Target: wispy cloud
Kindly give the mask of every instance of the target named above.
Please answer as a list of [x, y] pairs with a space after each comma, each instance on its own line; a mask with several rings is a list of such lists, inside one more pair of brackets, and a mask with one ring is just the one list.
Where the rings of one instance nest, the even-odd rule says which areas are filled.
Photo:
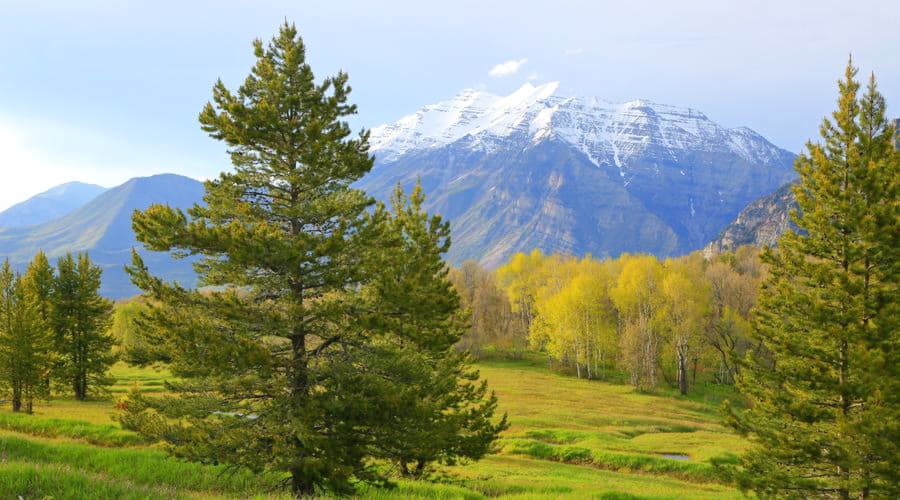
[[539, 76], [537, 72], [532, 72], [527, 76], [527, 80], [532, 81], [536, 80], [540, 77]]
[[569, 48], [565, 49], [564, 53], [566, 56], [570, 56], [582, 54], [584, 52], [583, 48], [578, 47], [580, 48]]
[[8, 170], [4, 170], [4, 181], [0, 187], [0, 211], [30, 196], [62, 182], [74, 180], [66, 177], [66, 166], [52, 163], [45, 158], [41, 158], [27, 142], [27, 137], [15, 126], [13, 121], [0, 118], [0, 148], [4, 153], [4, 162], [9, 165]]
[[522, 66], [527, 62], [526, 57], [518, 60], [511, 60], [495, 65], [488, 73], [488, 75], [495, 78], [509, 76], [517, 73]]

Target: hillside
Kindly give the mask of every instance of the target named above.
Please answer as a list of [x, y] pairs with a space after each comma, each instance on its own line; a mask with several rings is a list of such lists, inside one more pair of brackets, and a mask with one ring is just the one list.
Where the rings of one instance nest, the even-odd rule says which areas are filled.
[[0, 228], [4, 228], [35, 225], [51, 221], [61, 217], [81, 207], [107, 189], [97, 185], [78, 182], [71, 182], [57, 186], [10, 207], [0, 213]]
[[[753, 245], [759, 247], [775, 245], [779, 237], [787, 231], [797, 229], [790, 217], [790, 211], [798, 208], [791, 188], [796, 184], [792, 182], [784, 185], [772, 193], [760, 197], [752, 202], [743, 209], [732, 222], [723, 229], [717, 237], [705, 246], [703, 252], [707, 256], [726, 251], [732, 251], [741, 245]], [[895, 148], [900, 148], [900, 119], [894, 119], [890, 121], [897, 132], [897, 139], [895, 143]]]
[[454, 245], [448, 256], [454, 264], [470, 257], [494, 267], [515, 251], [541, 250], [612, 257], [624, 252], [644, 252], [662, 256], [678, 255], [701, 248], [711, 240], [750, 202], [793, 179], [792, 155], [747, 128], [727, 129], [715, 123], [699, 111], [639, 100], [619, 104], [586, 97], [566, 95], [555, 82], [537, 87], [528, 84], [505, 98], [470, 89], [447, 101], [425, 107], [395, 123], [374, 128], [370, 136], [376, 167], [358, 185], [383, 200], [398, 182], [407, 188], [420, 179], [428, 196], [426, 208], [446, 215], [453, 224]]
[[742, 245], [753, 245], [758, 247], [773, 246], [777, 243], [778, 238], [788, 230], [797, 230], [790, 218], [790, 212], [797, 208], [796, 202], [792, 190], [794, 183], [788, 183], [783, 186], [773, 193], [759, 198], [750, 204], [740, 212], [733, 222], [724, 228], [720, 234], [703, 249], [706, 256], [733, 250]]
[[[138, 291], [130, 282], [122, 266], [130, 262], [131, 248], [141, 248], [131, 229], [131, 216], [134, 210], [142, 210], [155, 203], [165, 203], [178, 208], [188, 208], [202, 199], [204, 189], [202, 183], [186, 177], [172, 174], [164, 174], [148, 177], [136, 178], [106, 191], [75, 211], [61, 218], [34, 226], [0, 229], [0, 259], [8, 258], [19, 269], [24, 268], [37, 251], [44, 250], [52, 260], [68, 252], [89, 252], [91, 259], [104, 269], [101, 293], [109, 298], [119, 298], [135, 295]], [[167, 254], [141, 251], [152, 270], [169, 279], [177, 279], [181, 284], [192, 285], [196, 282], [190, 260], [174, 260]]]
[[[654, 395], [638, 393], [628, 386], [577, 379], [547, 371], [546, 361], [538, 357], [525, 360], [484, 362], [478, 367], [500, 399], [500, 411], [508, 413], [512, 426], [499, 442], [499, 452], [477, 463], [440, 468], [440, 482], [399, 481], [398, 490], [366, 490], [364, 498], [459, 498], [476, 499], [526, 496], [533, 499], [578, 498], [683, 498], [688, 499], [741, 498], [739, 493], [713, 480], [709, 461], [715, 457], [727, 459], [744, 448], [744, 440], [721, 427], [714, 398], [709, 402], [676, 398], [664, 393]], [[234, 471], [223, 475], [223, 467], [186, 463], [166, 456], [114, 422], [114, 401], [76, 402], [69, 400], [56, 400], [36, 406], [36, 416], [10, 414], [5, 407], [0, 412], [0, 443], [6, 462], [0, 470], [0, 495], [12, 498], [27, 491], [34, 496], [64, 496], [79, 491], [91, 497], [142, 498], [203, 497], [246, 498], [261, 494], [269, 498], [288, 498], [270, 489], [279, 478]], [[117, 381], [112, 393], [122, 395], [136, 386], [149, 395], [161, 391], [167, 372], [131, 368], [121, 364], [112, 372]]]

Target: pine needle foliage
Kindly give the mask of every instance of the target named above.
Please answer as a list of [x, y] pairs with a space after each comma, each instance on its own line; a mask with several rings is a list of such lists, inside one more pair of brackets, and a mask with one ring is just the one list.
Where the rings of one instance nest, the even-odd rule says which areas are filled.
[[[148, 308], [139, 321], [145, 336], [129, 357], [139, 363], [166, 362], [179, 382], [169, 382], [167, 397], [133, 394], [121, 422], [145, 435], [166, 442], [172, 453], [190, 460], [280, 474], [297, 497], [320, 493], [353, 494], [358, 483], [389, 484], [384, 460], [447, 461], [456, 456], [479, 457], [488, 448], [471, 442], [491, 441], [503, 427], [489, 424], [497, 400], [486, 397], [484, 387], [471, 382], [478, 377], [451, 348], [458, 338], [455, 322], [459, 301], [446, 279], [447, 268], [439, 256], [449, 245], [447, 225], [421, 211], [422, 194], [417, 190], [408, 208], [405, 198], [396, 200], [394, 214], [351, 185], [372, 168], [367, 131], [354, 136], [344, 119], [357, 111], [348, 101], [349, 88], [344, 72], [317, 82], [305, 58], [305, 47], [294, 26], [285, 23], [270, 43], [254, 42], [256, 65], [236, 93], [217, 82], [212, 100], [199, 115], [201, 126], [210, 136], [227, 144], [234, 169], [207, 183], [204, 203], [184, 212], [159, 204], [132, 216], [136, 237], [151, 250], [202, 256], [196, 267], [205, 291], [185, 289], [154, 277], [136, 252], [128, 270], [134, 283], [146, 292]], [[445, 431], [431, 440], [436, 449], [422, 450], [421, 432], [433, 429]], [[422, 398], [413, 411], [402, 403], [418, 390]]]
[[807, 151], [795, 161], [800, 180], [795, 190], [800, 211], [793, 216], [800, 232], [787, 234], [779, 241], [777, 250], [768, 250], [763, 257], [771, 272], [761, 289], [754, 330], [766, 353], [744, 360], [737, 385], [753, 406], [743, 413], [730, 410], [730, 424], [750, 437], [755, 446], [742, 458], [740, 469], [735, 472], [739, 486], [765, 496], [808, 498], [897, 498], [900, 494], [900, 369], [898, 325], [898, 254], [900, 231], [898, 224], [898, 182], [900, 178], [900, 156], [892, 144], [895, 131], [885, 118], [885, 103], [872, 76], [863, 95], [851, 60], [839, 85], [838, 108], [821, 126], [822, 143], [807, 143]]

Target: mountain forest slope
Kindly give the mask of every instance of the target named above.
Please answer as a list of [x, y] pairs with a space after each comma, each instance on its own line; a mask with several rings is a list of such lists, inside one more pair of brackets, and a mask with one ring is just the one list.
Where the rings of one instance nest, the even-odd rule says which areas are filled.
[[[132, 248], [142, 249], [131, 230], [131, 216], [134, 210], [142, 210], [155, 203], [165, 203], [175, 207], [185, 209], [202, 200], [204, 189], [199, 181], [173, 174], [164, 174], [148, 177], [136, 178], [103, 193], [82, 207], [61, 218], [33, 226], [0, 229], [0, 258], [8, 258], [18, 269], [23, 269], [38, 251], [43, 250], [52, 260], [68, 252], [88, 252], [92, 260], [104, 269], [102, 293], [106, 297], [119, 298], [135, 295], [138, 291], [130, 282], [123, 268], [124, 264], [129, 262]], [[185, 285], [194, 285], [196, 281], [190, 260], [174, 260], [167, 254], [140, 250], [150, 268], [169, 279], [175, 279]]]
[[68, 214], [84, 205], [107, 189], [97, 185], [78, 182], [70, 182], [55, 187], [8, 208], [0, 213], [0, 228], [35, 225], [51, 221]]

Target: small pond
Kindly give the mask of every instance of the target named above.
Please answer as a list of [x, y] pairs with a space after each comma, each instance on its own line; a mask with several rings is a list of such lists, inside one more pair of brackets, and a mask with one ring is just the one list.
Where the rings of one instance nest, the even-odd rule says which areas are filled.
[[659, 454], [665, 458], [676, 460], [690, 460], [690, 457], [688, 455], [682, 454], [664, 453]]

